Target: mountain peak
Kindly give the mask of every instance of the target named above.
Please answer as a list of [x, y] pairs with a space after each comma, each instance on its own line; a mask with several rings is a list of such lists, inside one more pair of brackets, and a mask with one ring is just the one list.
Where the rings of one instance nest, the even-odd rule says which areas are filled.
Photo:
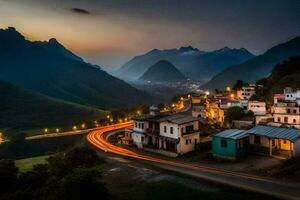
[[60, 44], [57, 40], [56, 38], [51, 38], [51, 40], [50, 38], [48, 42], [54, 44]]
[[0, 33], [1, 37], [0, 39], [6, 40], [7, 41], [24, 40], [25, 38], [22, 34], [17, 31], [16, 28], [12, 27], [8, 27], [7, 29], [0, 29]]
[[181, 52], [195, 51], [199, 52], [199, 49], [195, 48], [191, 46], [187, 46], [185, 47], [180, 47], [179, 50]]
[[170, 62], [166, 60], [160, 60], [149, 68], [149, 69], [138, 79], [142, 81], [161, 82], [174, 82], [183, 81], [186, 79], [184, 75]]

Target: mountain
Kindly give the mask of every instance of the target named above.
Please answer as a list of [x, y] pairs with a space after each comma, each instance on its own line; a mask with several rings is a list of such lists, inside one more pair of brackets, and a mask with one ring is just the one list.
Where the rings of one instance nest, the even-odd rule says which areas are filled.
[[256, 92], [256, 96], [255, 94], [252, 99], [269, 102], [271, 106], [273, 103], [273, 98], [274, 94], [278, 93], [282, 93], [284, 88], [286, 87], [290, 87], [294, 89], [296, 89], [300, 88], [300, 56], [294, 56], [286, 60], [281, 63], [276, 65], [273, 69], [271, 74], [269, 77], [263, 78], [257, 81], [257, 84], [261, 85], [263, 87], [259, 87]]
[[82, 104], [91, 105], [101, 108], [106, 108], [126, 106], [132, 106], [149, 100], [149, 95], [110, 75], [97, 66], [85, 62], [80, 58], [65, 48], [54, 39], [52, 39], [48, 42], [32, 42], [27, 40], [18, 32], [12, 27], [7, 29], [0, 29], [0, 79], [28, 89], [33, 90], [48, 96]]
[[118, 70], [113, 74], [116, 76], [124, 80], [131, 81], [137, 80], [141, 76], [154, 64], [161, 60], [166, 60], [174, 64], [177, 68], [180, 71], [188, 78], [197, 80], [210, 79], [214, 75], [226, 68], [235, 64], [241, 63], [255, 56], [249, 52], [245, 49], [231, 49], [227, 47], [222, 49], [210, 52], [200, 51], [199, 49], [189, 46], [187, 47], [182, 47], [178, 49], [161, 50], [155, 49], [143, 55], [137, 56], [125, 64]]
[[274, 66], [279, 63], [288, 58], [288, 57], [300, 55], [300, 36], [285, 43], [283, 43], [273, 47], [265, 52], [265, 53], [249, 60], [243, 63], [229, 67], [212, 78], [209, 82], [202, 86], [202, 88], [207, 89], [223, 89], [227, 86], [232, 86], [236, 80], [242, 80], [246, 82], [252, 83], [261, 78], [268, 76], [271, 72]]
[[86, 122], [92, 122], [96, 119], [103, 119], [106, 113], [101, 110], [73, 103], [70, 103], [45, 96], [35, 92], [20, 88], [6, 82], [0, 81], [0, 92], [1, 90], [0, 99], [0, 129], [6, 133], [14, 132], [17, 130], [25, 130], [35, 128], [54, 127], [69, 126], [71, 127], [75, 124]]
[[139, 81], [143, 81], [160, 82], [177, 82], [186, 80], [185, 76], [171, 63], [165, 60], [160, 60], [162, 61], [159, 61], [155, 64], [150, 67], [139, 79]]

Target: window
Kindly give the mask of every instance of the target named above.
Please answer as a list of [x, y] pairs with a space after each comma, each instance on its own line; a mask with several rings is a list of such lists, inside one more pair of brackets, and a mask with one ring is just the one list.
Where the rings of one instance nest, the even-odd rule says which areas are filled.
[[141, 124], [142, 129], [144, 129], [144, 123]]
[[138, 123], [138, 127], [140, 130], [141, 126], [141, 123]]
[[165, 125], [164, 127], [164, 133], [168, 132], [167, 131], [167, 127]]
[[189, 141], [190, 145], [192, 142], [191, 138]]
[[288, 142], [285, 140], [282, 142], [285, 144]]
[[278, 122], [281, 122], [281, 118], [279, 116], [277, 119]]
[[136, 121], [135, 123], [135, 127], [137, 128], [138, 127], [138, 123]]
[[188, 145], [188, 140], [186, 140], [186, 145]]
[[223, 139], [221, 139], [221, 147], [226, 148], [227, 148], [227, 140]]
[[284, 122], [287, 123], [288, 123], [288, 117], [284, 117]]
[[296, 114], [297, 112], [296, 108], [295, 110], [294, 108], [293, 113]]
[[170, 133], [173, 134], [173, 127], [170, 127]]
[[296, 119], [293, 119], [293, 123], [296, 123]]
[[143, 143], [144, 141], [144, 137], [142, 135], [141, 140]]
[[193, 125], [189, 125], [191, 126], [186, 126], [186, 132], [192, 132], [194, 129]]
[[261, 139], [260, 136], [254, 136], [254, 143], [256, 144], [260, 144], [261, 143]]
[[199, 143], [198, 142], [197, 138], [196, 140], [195, 138], [195, 144]]
[[291, 113], [291, 110], [289, 109], [287, 109], [287, 113]]

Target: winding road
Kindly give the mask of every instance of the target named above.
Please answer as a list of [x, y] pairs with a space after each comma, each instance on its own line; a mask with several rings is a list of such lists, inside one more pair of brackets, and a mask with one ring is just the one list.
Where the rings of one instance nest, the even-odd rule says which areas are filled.
[[300, 186], [281, 182], [267, 178], [243, 173], [235, 172], [208, 166], [197, 164], [184, 163], [184, 162], [165, 159], [158, 158], [147, 155], [143, 155], [130, 150], [119, 147], [112, 144], [107, 139], [114, 134], [119, 130], [132, 127], [132, 122], [128, 122], [109, 126], [96, 130], [90, 132], [87, 136], [87, 140], [93, 145], [101, 150], [123, 156], [145, 161], [155, 166], [175, 172], [187, 175], [194, 177], [200, 178], [219, 183], [239, 188], [261, 193], [284, 199], [300, 200]]

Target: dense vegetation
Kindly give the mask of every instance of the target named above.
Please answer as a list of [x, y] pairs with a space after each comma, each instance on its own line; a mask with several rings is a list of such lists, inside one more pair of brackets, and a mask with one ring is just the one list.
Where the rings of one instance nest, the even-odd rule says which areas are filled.
[[0, 89], [1, 93], [0, 104], [1, 105], [0, 110], [0, 130], [1, 130], [8, 135], [12, 132], [21, 131], [25, 131], [34, 128], [40, 129], [40, 132], [45, 127], [53, 127], [70, 126], [70, 130], [73, 125], [80, 123], [86, 123], [90, 121], [99, 120], [104, 118], [107, 112], [97, 109], [73, 103], [71, 103], [47, 97], [37, 93], [19, 88], [7, 83], [0, 81]]
[[234, 120], [239, 120], [245, 117], [253, 117], [253, 113], [252, 111], [248, 111], [246, 114], [245, 111], [244, 112], [243, 108], [236, 106], [232, 107], [230, 107], [230, 108], [226, 110], [225, 115], [225, 121], [230, 123]]
[[82, 147], [80, 148], [76, 148], [64, 154], [57, 154], [48, 158], [46, 164], [35, 165], [33, 169], [30, 171], [19, 173], [17, 168], [13, 160], [0, 160], [0, 199], [7, 200], [29, 200], [33, 199], [38, 200], [52, 200], [56, 199], [65, 200], [72, 200], [87, 199], [91, 200], [96, 199], [101, 199], [103, 200], [108, 199], [108, 192], [105, 186], [101, 181], [101, 164], [103, 161], [98, 157], [94, 151], [87, 148]]
[[273, 98], [274, 94], [278, 93], [282, 93], [284, 88], [286, 87], [290, 87], [296, 89], [296, 88], [300, 88], [300, 56], [296, 56], [290, 58], [286, 60], [280, 64], [276, 65], [272, 71], [271, 75], [269, 77], [261, 79], [257, 81], [257, 84], [262, 86], [263, 87], [258, 87], [256, 91], [256, 95], [253, 96], [252, 99], [266, 101], [269, 106], [273, 103]]

